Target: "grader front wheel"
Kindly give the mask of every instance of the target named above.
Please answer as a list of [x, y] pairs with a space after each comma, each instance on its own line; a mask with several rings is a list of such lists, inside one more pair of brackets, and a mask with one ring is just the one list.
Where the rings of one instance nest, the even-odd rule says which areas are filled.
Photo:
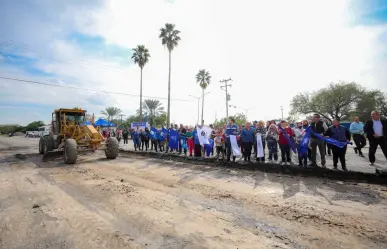
[[118, 140], [114, 137], [109, 137], [106, 142], [106, 146], [105, 153], [107, 159], [116, 159], [117, 155], [118, 157], [119, 149], [119, 145]]
[[75, 140], [73, 139], [68, 139], [65, 141], [64, 150], [64, 163], [67, 164], [75, 164], [77, 160], [78, 153], [77, 148], [77, 144]]

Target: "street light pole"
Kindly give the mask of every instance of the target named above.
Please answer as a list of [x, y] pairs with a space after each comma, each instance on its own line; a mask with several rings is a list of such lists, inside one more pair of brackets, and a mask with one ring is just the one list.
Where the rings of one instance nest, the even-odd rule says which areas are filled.
[[[196, 98], [198, 102], [197, 111], [197, 124], [199, 124], [200, 108], [200, 100], [202, 97], [198, 97], [191, 95], [188, 96], [195, 98], [195, 100]], [[203, 97], [208, 94], [209, 93], [211, 92], [208, 92], [204, 94]]]
[[122, 126], [122, 117], [126, 115], [121, 115], [123, 114], [119, 115], [120, 117], [120, 126]]
[[283, 106], [280, 106], [281, 110], [281, 115], [283, 121]]
[[199, 124], [199, 120], [200, 108], [200, 98], [201, 97], [197, 98], [198, 103], [197, 104], [197, 124]]
[[246, 109], [242, 107], [239, 107], [245, 111], [245, 115], [247, 118], [248, 111], [252, 109], [254, 109], [254, 107], [253, 107]]

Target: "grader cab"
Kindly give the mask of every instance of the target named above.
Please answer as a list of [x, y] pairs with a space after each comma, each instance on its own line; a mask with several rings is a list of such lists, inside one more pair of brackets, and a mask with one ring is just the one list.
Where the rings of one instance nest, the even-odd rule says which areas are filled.
[[106, 157], [109, 159], [114, 159], [118, 156], [119, 146], [117, 139], [114, 137], [110, 137], [105, 140], [99, 131], [99, 127], [95, 128], [91, 125], [83, 125], [87, 111], [80, 108], [68, 109], [60, 108], [62, 109], [55, 110], [52, 114], [51, 133], [47, 136], [41, 137], [39, 141], [39, 153], [44, 154], [43, 161], [50, 159], [63, 154], [65, 164], [74, 164], [77, 160], [79, 152], [95, 151], [99, 149], [104, 149]]

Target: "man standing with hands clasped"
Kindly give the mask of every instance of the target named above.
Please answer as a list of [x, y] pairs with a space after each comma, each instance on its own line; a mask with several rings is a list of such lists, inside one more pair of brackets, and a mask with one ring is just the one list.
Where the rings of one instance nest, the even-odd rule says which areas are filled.
[[373, 166], [376, 160], [375, 155], [378, 145], [379, 145], [383, 153], [387, 160], [387, 121], [385, 120], [381, 120], [378, 112], [374, 110], [371, 114], [372, 119], [367, 121], [364, 127], [364, 131], [367, 135], [370, 144], [369, 151], [369, 156], [370, 166]]

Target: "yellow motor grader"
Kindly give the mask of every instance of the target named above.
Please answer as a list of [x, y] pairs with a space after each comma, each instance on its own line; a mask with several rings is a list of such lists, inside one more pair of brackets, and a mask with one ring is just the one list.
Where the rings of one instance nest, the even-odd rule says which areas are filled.
[[104, 149], [106, 157], [109, 159], [114, 159], [118, 156], [119, 150], [119, 143], [115, 137], [110, 137], [105, 140], [99, 130], [99, 127], [95, 128], [91, 125], [83, 125], [87, 111], [80, 108], [68, 109], [62, 108], [54, 111], [52, 114], [51, 130], [49, 136], [41, 137], [39, 141], [39, 153], [44, 154], [43, 161], [53, 158], [63, 154], [65, 164], [72, 164], [76, 163], [79, 152], [90, 151], [95, 151], [99, 149]]

